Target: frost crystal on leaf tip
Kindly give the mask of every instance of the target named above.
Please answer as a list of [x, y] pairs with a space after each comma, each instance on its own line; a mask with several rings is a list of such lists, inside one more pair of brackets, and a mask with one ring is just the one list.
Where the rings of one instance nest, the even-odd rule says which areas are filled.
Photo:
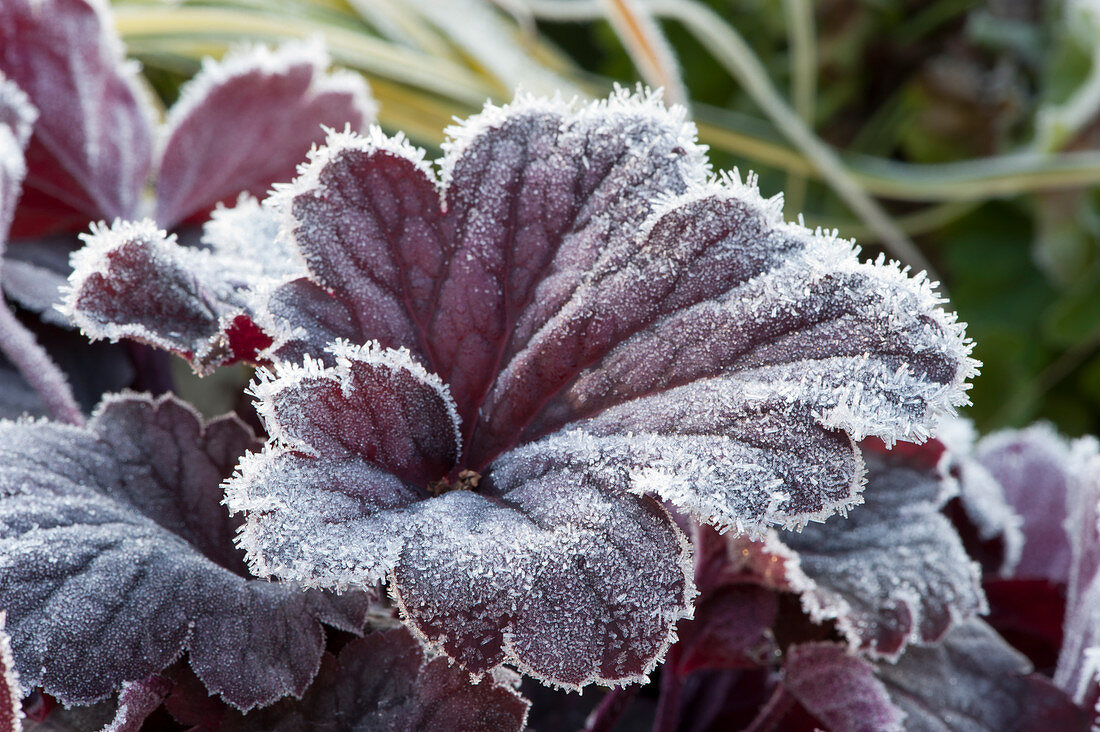
[[[247, 518], [239, 539], [255, 572], [322, 586], [353, 586], [386, 577], [410, 627], [476, 674], [507, 661], [545, 681], [569, 687], [637, 680], [661, 657], [694, 592], [686, 539], [652, 496], [660, 496], [709, 524], [758, 534], [770, 524], [799, 526], [858, 503], [864, 468], [851, 436], [924, 439], [939, 417], [965, 401], [966, 382], [976, 369], [961, 324], [943, 310], [929, 283], [885, 262], [861, 263], [851, 243], [783, 222], [779, 205], [732, 175], [708, 181], [709, 166], [682, 109], [665, 110], [656, 95], [621, 92], [589, 106], [522, 95], [505, 107], [492, 106], [450, 131], [438, 175], [402, 137], [336, 132], [265, 205], [285, 217], [281, 237], [305, 259], [306, 274], [269, 289], [256, 321], [275, 341], [267, 356], [278, 365], [252, 386], [273, 438], [226, 483], [227, 504]], [[336, 341], [336, 366], [315, 361]]]

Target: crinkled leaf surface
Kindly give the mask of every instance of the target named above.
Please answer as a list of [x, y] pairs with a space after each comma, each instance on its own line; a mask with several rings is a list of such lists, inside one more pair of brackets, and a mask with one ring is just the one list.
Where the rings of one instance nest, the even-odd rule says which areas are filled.
[[797, 557], [788, 561], [787, 576], [791, 589], [800, 593], [805, 610], [816, 620], [833, 619], [850, 644], [874, 656], [896, 658], [907, 644], [938, 641], [957, 622], [987, 610], [978, 567], [970, 560], [949, 521], [939, 513], [947, 488], [933, 470], [914, 468], [904, 457], [864, 450], [868, 466], [868, 484], [864, 492], [865, 504], [853, 509], [846, 518], [836, 516], [823, 524], [811, 524], [800, 532], [782, 532], [779, 538]]
[[938, 645], [909, 648], [896, 664], [878, 663], [876, 669], [894, 704], [905, 713], [905, 729], [909, 732], [1002, 732], [1006, 730], [1050, 730], [1083, 731], [1089, 728], [1088, 715], [1045, 678], [1031, 673], [1030, 664], [980, 619], [971, 619], [954, 628]]
[[10, 0], [0, 4], [0, 70], [20, 86], [40, 113], [27, 153], [28, 172], [24, 193], [14, 224], [14, 234], [20, 236], [83, 228], [90, 219], [128, 217], [136, 214], [139, 194], [149, 172], [152, 158], [151, 106], [136, 83], [137, 66], [126, 63], [106, 3], [101, 0]]
[[[1022, 430], [1011, 430], [991, 434], [978, 441], [974, 451], [974, 460], [1000, 485], [1004, 499], [1022, 521], [1023, 545], [1019, 560], [1011, 570], [1015, 576], [1049, 579], [1059, 584], [1068, 579], [1072, 552], [1064, 525], [1067, 515], [1068, 470], [1073, 466], [1068, 443], [1048, 425], [1038, 424]], [[968, 473], [964, 472], [960, 482], [966, 485]]]
[[785, 656], [783, 668], [783, 685], [809, 712], [833, 729], [849, 732], [904, 732], [904, 713], [892, 702], [885, 686], [875, 677], [874, 666], [869, 662], [852, 654], [842, 645], [830, 643], [810, 643], [791, 647]]
[[[335, 346], [336, 367], [281, 367], [254, 387], [273, 441], [228, 483], [228, 501], [249, 520], [241, 538], [255, 572], [327, 585], [366, 583], [387, 575], [412, 627], [477, 673], [508, 659], [540, 678], [563, 685], [637, 679], [658, 659], [691, 594], [681, 533], [651, 498], [654, 493], [710, 524], [758, 532], [769, 524], [800, 525], [857, 502], [863, 467], [850, 435], [924, 439], [937, 417], [962, 401], [974, 363], [960, 325], [941, 310], [929, 284], [882, 263], [859, 263], [852, 245], [782, 222], [777, 204], [733, 177], [706, 184], [707, 165], [681, 110], [666, 111], [654, 98], [621, 93], [585, 108], [527, 97], [486, 111], [452, 130], [438, 178], [403, 138], [337, 133], [269, 203], [287, 216], [289, 235], [309, 270], [272, 291], [258, 324], [275, 339], [274, 361], [319, 357], [335, 339], [372, 344], [363, 349]], [[407, 389], [418, 411], [379, 434], [373, 407], [399, 401], [391, 388]], [[353, 370], [387, 364], [392, 373], [357, 382]]]
[[428, 661], [418, 641], [404, 628], [375, 633], [348, 643], [336, 659], [326, 653], [316, 680], [299, 701], [288, 700], [244, 716], [231, 715], [221, 727], [226, 732], [262, 731], [267, 732], [288, 732], [301, 729], [337, 729], [352, 732], [425, 732], [447, 729], [493, 732], [523, 729], [529, 704], [516, 692], [487, 678], [475, 686], [460, 668], [450, 665], [444, 657]]
[[287, 43], [274, 50], [259, 46], [231, 52], [218, 62], [207, 59], [201, 71], [181, 89], [180, 97], [167, 114], [162, 157], [158, 176], [156, 221], [168, 229], [189, 215], [211, 209], [215, 203], [234, 200], [241, 191], [263, 196], [274, 182], [289, 180], [311, 146], [323, 140], [322, 125], [360, 130], [374, 119], [376, 107], [361, 76], [347, 72], [326, 74], [330, 61], [319, 41], [307, 43]]
[[362, 594], [333, 598], [294, 587], [246, 579], [243, 564], [231, 541], [235, 526], [221, 508], [219, 483], [255, 438], [237, 418], [223, 418], [204, 424], [192, 410], [176, 399], [121, 395], [105, 400], [85, 429], [46, 422], [0, 422], [0, 606], [6, 607], [17, 664], [25, 688], [39, 686], [65, 703], [86, 704], [105, 697], [124, 682], [143, 679], [167, 666], [187, 649], [192, 667], [210, 690], [242, 709], [271, 702], [284, 695], [301, 693], [316, 672], [324, 642], [319, 620], [353, 632], [360, 629], [367, 604]]
[[219, 365], [257, 358], [257, 354], [273, 342], [255, 325], [253, 303], [259, 291], [296, 271], [300, 266], [288, 251], [277, 244], [277, 219], [254, 199], [242, 196], [235, 208], [217, 210], [203, 232], [206, 249], [184, 246], [150, 220], [135, 223], [117, 222], [109, 228], [94, 226], [91, 234], [83, 237], [87, 245], [72, 257], [73, 270], [61, 310], [91, 338], [115, 340], [129, 338], [168, 349], [188, 359], [198, 372], [208, 372]]
[[478, 491], [456, 490], [431, 498], [425, 481], [454, 460], [459, 448], [458, 418], [446, 387], [401, 351], [342, 345], [333, 349], [336, 367], [320, 368], [312, 360], [254, 384], [265, 422], [278, 445], [243, 460], [238, 474], [226, 486], [230, 508], [254, 512], [240, 535], [254, 571], [331, 587], [369, 583], [390, 574], [395, 596], [414, 629], [478, 675], [508, 660], [544, 680], [572, 688], [596, 680], [641, 678], [668, 646], [674, 623], [687, 612], [691, 591], [686, 540], [664, 510], [651, 499], [631, 496], [621, 489], [626, 476], [587, 474], [524, 456], [503, 456], [483, 478]]
[[1094, 437], [1085, 437], [1073, 444], [1061, 471], [1066, 484], [1066, 529], [1072, 553], [1069, 568], [1063, 645], [1054, 676], [1055, 682], [1075, 699], [1094, 712], [1095, 718], [1100, 719], [1100, 636], [1100, 445]]

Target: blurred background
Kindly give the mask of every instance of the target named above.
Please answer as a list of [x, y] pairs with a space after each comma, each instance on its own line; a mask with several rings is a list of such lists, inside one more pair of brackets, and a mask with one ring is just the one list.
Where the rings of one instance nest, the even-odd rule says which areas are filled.
[[764, 196], [784, 194], [786, 217], [855, 237], [868, 257], [882, 252], [938, 279], [977, 344], [974, 355], [985, 363], [968, 412], [982, 432], [1046, 418], [1071, 436], [1100, 429], [1100, 0], [820, 0], [229, 0], [189, 2], [127, 0], [113, 3], [119, 31], [165, 105], [171, 103], [204, 54], [219, 56], [234, 43], [322, 35], [337, 64], [363, 72], [379, 101], [381, 124], [390, 132], [402, 130], [434, 156], [451, 119], [476, 112], [485, 100], [508, 101], [517, 85], [530, 91], [584, 97], [605, 95], [615, 82], [664, 87], [666, 100], [688, 106], [716, 168], [756, 172]]

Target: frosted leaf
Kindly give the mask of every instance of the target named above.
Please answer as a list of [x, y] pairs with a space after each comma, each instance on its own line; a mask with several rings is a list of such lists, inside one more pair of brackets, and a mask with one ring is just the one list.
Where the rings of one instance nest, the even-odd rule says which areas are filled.
[[903, 723], [905, 715], [891, 700], [885, 687], [875, 676], [874, 665], [852, 654], [841, 645], [830, 643], [810, 643], [791, 647], [787, 652], [783, 667], [783, 685], [807, 711], [833, 729], [848, 732], [902, 732], [908, 728]]
[[102, 732], [139, 732], [148, 716], [160, 706], [173, 688], [170, 679], [154, 674], [147, 678], [139, 681], [124, 682], [119, 693], [118, 706], [114, 719], [100, 731]]
[[291, 217], [291, 230], [316, 280], [343, 301], [361, 332], [356, 341], [375, 339], [388, 346], [405, 346], [426, 360], [451, 386], [463, 420], [469, 421], [501, 362], [561, 304], [602, 251], [626, 245], [652, 209], [651, 198], [684, 190], [688, 182], [699, 180], [707, 169], [682, 110], [667, 113], [655, 100], [622, 94], [578, 110], [562, 102], [521, 97], [508, 107], [491, 107], [454, 129], [442, 163], [442, 193], [419, 151], [374, 129], [368, 137], [333, 134], [292, 186], [282, 189], [277, 202]]
[[370, 634], [347, 644], [336, 659], [326, 653], [316, 679], [300, 700], [288, 700], [243, 716], [231, 713], [220, 729], [224, 732], [292, 732], [303, 729], [335, 729], [363, 732], [378, 730], [401, 732], [442, 729], [501, 731], [524, 729], [529, 702], [515, 692], [488, 679], [471, 685], [468, 675], [441, 658], [428, 661], [416, 639], [403, 628]]
[[575, 689], [591, 683], [620, 684], [644, 680], [674, 639], [674, 625], [691, 612], [690, 552], [685, 538], [660, 506], [650, 499], [624, 496], [599, 479], [566, 469], [507, 476], [498, 482], [486, 475], [499, 501], [467, 491], [455, 491], [419, 504], [418, 520], [394, 570], [392, 588], [400, 608], [417, 632], [477, 675], [505, 662], [548, 684]]
[[274, 372], [260, 371], [251, 389], [258, 402], [257, 408], [270, 436], [292, 450], [322, 456], [323, 461], [344, 461], [354, 457], [422, 487], [446, 473], [456, 461], [460, 450], [459, 422], [447, 386], [410, 358], [408, 352], [382, 348], [376, 342], [357, 347], [340, 341], [329, 348], [336, 366], [327, 369], [309, 360], [303, 367], [285, 366]]
[[[1100, 703], [1100, 445], [1094, 437], [1084, 437], [1072, 444], [1059, 471], [1065, 483], [1066, 497], [1066, 515], [1065, 528], [1071, 549], [1071, 557], [1068, 569], [1068, 584], [1063, 644], [1054, 676], [1055, 683], [1100, 718], [1100, 711], [1095, 711]], [[1041, 428], [1047, 439], [1053, 437], [1048, 429]], [[1053, 444], [1064, 445], [1060, 439]]]
[[19, 681], [12, 655], [10, 638], [5, 629], [5, 613], [0, 610], [0, 732], [19, 732], [22, 728], [22, 722], [23, 714], [21, 700], [22, 695]]
[[223, 418], [204, 424], [191, 409], [174, 399], [121, 395], [105, 399], [85, 429], [46, 422], [0, 422], [0, 605], [7, 608], [13, 647], [24, 687], [40, 687], [66, 704], [89, 704], [122, 685], [160, 671], [187, 649], [192, 667], [210, 690], [242, 709], [271, 702], [284, 695], [301, 693], [315, 673], [324, 644], [319, 620], [353, 632], [361, 628], [367, 603], [361, 594], [338, 598], [248, 579], [240, 556], [230, 541], [236, 526], [219, 505], [221, 480], [256, 438], [237, 418]]
[[152, 107], [137, 84], [137, 64], [127, 63], [106, 3], [101, 0], [12, 0], [0, 4], [0, 71], [20, 86], [40, 113], [27, 152], [28, 176], [14, 226], [16, 236], [83, 228], [89, 219], [128, 217], [136, 214], [141, 190], [150, 170], [152, 157]]
[[23, 152], [29, 139], [32, 126], [38, 114], [24, 93], [0, 71], [0, 256], [4, 256], [7, 237], [26, 173], [26, 165]]
[[253, 321], [255, 300], [272, 282], [295, 273], [298, 265], [275, 242], [274, 218], [253, 199], [242, 197], [235, 209], [218, 209], [203, 234], [208, 250], [183, 246], [148, 219], [138, 223], [116, 222], [112, 227], [93, 226], [90, 234], [82, 235], [86, 246], [72, 256], [73, 271], [60, 309], [91, 338], [116, 340], [129, 338], [170, 350], [188, 359], [198, 372], [209, 372], [216, 366], [244, 360], [251, 361], [273, 341]]
[[229, 52], [220, 62], [205, 58], [201, 72], [181, 88], [179, 100], [169, 110], [164, 129], [157, 192], [157, 222], [169, 229], [188, 216], [212, 208], [215, 203], [233, 200], [243, 191], [262, 196], [273, 183], [289, 179], [311, 146], [323, 140], [321, 125], [361, 129], [374, 119], [376, 107], [361, 76], [347, 72], [326, 73], [330, 60], [319, 41], [286, 43], [274, 50], [259, 45]]
[[[248, 517], [240, 538], [254, 572], [325, 586], [366, 585], [388, 575], [405, 617], [418, 632], [472, 672], [480, 675], [507, 661], [548, 682], [571, 687], [603, 680], [620, 683], [641, 678], [665, 652], [677, 620], [687, 614], [692, 593], [685, 538], [657, 503], [617, 492], [610, 475], [593, 474], [504, 457], [475, 482], [449, 486], [444, 476], [458, 455], [458, 419], [445, 387], [411, 360], [407, 352], [336, 344], [336, 367], [281, 367], [275, 375], [262, 373], [252, 387], [273, 442], [264, 452], [246, 457], [226, 487], [227, 504]], [[433, 490], [450, 491], [431, 498]]]
[[[705, 183], [708, 166], [682, 109], [665, 110], [655, 95], [620, 92], [586, 107], [522, 95], [508, 107], [493, 107], [450, 130], [438, 175], [402, 137], [333, 133], [290, 183], [264, 203], [287, 216], [282, 234], [303, 256], [309, 273], [272, 289], [257, 323], [274, 338], [271, 361], [305, 362], [303, 367], [278, 366], [274, 392], [256, 387], [260, 413], [271, 415], [283, 386], [327, 380], [328, 407], [305, 407], [304, 391], [283, 410], [312, 423], [297, 431], [276, 426], [265, 451], [247, 458], [227, 487], [227, 504], [247, 517], [240, 541], [255, 572], [323, 586], [356, 586], [388, 575], [411, 626], [476, 674], [508, 661], [542, 679], [565, 686], [639, 680], [661, 654], [693, 591], [683, 569], [681, 535], [652, 499], [653, 494], [718, 527], [759, 534], [770, 525], [800, 526], [859, 503], [864, 469], [852, 436], [925, 439], [938, 418], [965, 400], [965, 383], [976, 368], [960, 323], [942, 311], [929, 283], [883, 263], [860, 263], [851, 244], [781, 222], [778, 202], [731, 178]], [[453, 399], [457, 419], [418, 426], [401, 419], [393, 429], [371, 438], [359, 387], [341, 378], [341, 393], [314, 360], [335, 339], [368, 344], [370, 354], [396, 353], [425, 372], [410, 397], [417, 400], [430, 371]], [[461, 450], [415, 473], [348, 445], [416, 442], [455, 424]], [[601, 568], [585, 585], [569, 556]], [[642, 556], [628, 560], [612, 551], [626, 543]], [[459, 629], [440, 618], [460, 615]]]
[[[1045, 578], [1057, 583], [1066, 582], [1071, 562], [1071, 549], [1064, 525], [1067, 515], [1068, 471], [1076, 465], [1070, 460], [1070, 445], [1047, 424], [1037, 424], [1022, 430], [1008, 430], [991, 434], [981, 439], [974, 449], [971, 462], [977, 462], [978, 468], [970, 468], [975, 474], [983, 470], [999, 485], [1001, 497], [1020, 519], [1023, 544], [1019, 560], [1009, 568], [1013, 576]], [[964, 464], [960, 483], [965, 486], [969, 475]]]
[[896, 664], [878, 663], [876, 669], [893, 702], [905, 715], [905, 729], [909, 732], [1002, 732], [1006, 730], [1075, 730], [1083, 732], [1089, 728], [1087, 715], [1046, 679], [1037, 675], [1029, 675], [1030, 663], [980, 619], [971, 619], [952, 630], [939, 644], [927, 647], [910, 647]]
[[800, 593], [804, 609], [816, 621], [833, 620], [851, 645], [876, 657], [896, 658], [908, 644], [934, 642], [960, 621], [987, 610], [979, 568], [967, 555], [950, 522], [938, 511], [947, 497], [945, 487], [934, 472], [915, 469], [896, 456], [864, 450], [869, 472], [864, 504], [852, 510], [848, 517], [835, 517], [822, 524], [811, 524], [799, 533], [781, 532], [778, 538], [797, 555], [797, 564], [787, 566], [790, 588]]

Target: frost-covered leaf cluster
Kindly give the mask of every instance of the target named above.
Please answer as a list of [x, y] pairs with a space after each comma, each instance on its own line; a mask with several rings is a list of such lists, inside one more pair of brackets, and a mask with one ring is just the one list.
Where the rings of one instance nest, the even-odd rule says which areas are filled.
[[[691, 124], [652, 95], [621, 93], [588, 106], [526, 96], [455, 126], [437, 167], [399, 136], [336, 132], [260, 208], [248, 200], [219, 219], [259, 222], [235, 240], [259, 254], [275, 239], [305, 265], [299, 272], [264, 269], [236, 273], [245, 284], [224, 288], [217, 251], [188, 256], [152, 224], [123, 223], [94, 232], [78, 256], [67, 307], [91, 334], [138, 335], [188, 356], [199, 369], [243, 357], [270, 364], [251, 387], [270, 437], [265, 450], [246, 458], [226, 487], [229, 507], [247, 518], [239, 540], [255, 573], [327, 587], [363, 586], [386, 578], [406, 620], [421, 636], [477, 674], [508, 661], [540, 679], [565, 686], [641, 679], [663, 654], [694, 593], [685, 538], [660, 505], [659, 497], [702, 523], [757, 534], [773, 524], [798, 527], [859, 503], [865, 468], [852, 439], [925, 439], [938, 419], [963, 402], [974, 364], [962, 329], [925, 282], [881, 261], [862, 263], [849, 242], [783, 222], [779, 205], [733, 174], [712, 178]], [[243, 317], [252, 328], [236, 344], [227, 325]], [[280, 216], [279, 233], [256, 234], [267, 216]]]

